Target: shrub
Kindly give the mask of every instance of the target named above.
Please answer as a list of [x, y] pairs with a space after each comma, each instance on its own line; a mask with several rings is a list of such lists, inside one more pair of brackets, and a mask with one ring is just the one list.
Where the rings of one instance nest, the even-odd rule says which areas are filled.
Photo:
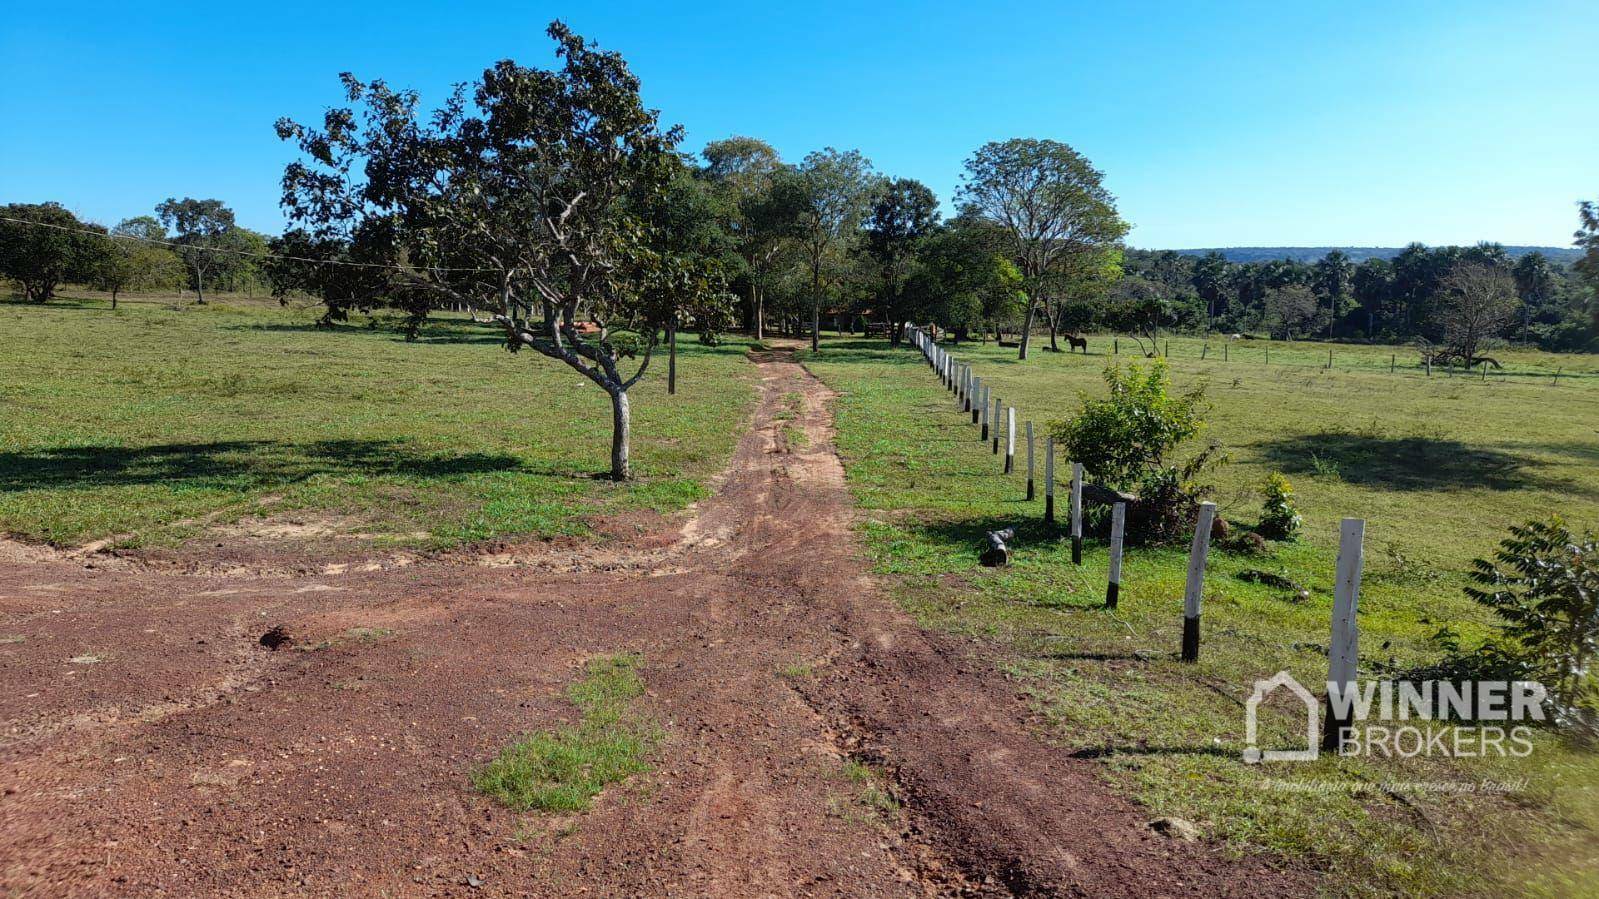
[[1108, 365], [1103, 376], [1110, 393], [1104, 400], [1084, 397], [1082, 409], [1074, 419], [1054, 425], [1054, 436], [1063, 444], [1071, 460], [1083, 464], [1088, 475], [1101, 485], [1122, 490], [1138, 487], [1153, 474], [1167, 467], [1167, 459], [1181, 444], [1197, 435], [1203, 428], [1202, 414], [1206, 411], [1203, 382], [1181, 394], [1172, 393], [1168, 365], [1159, 358], [1146, 367], [1134, 363], [1123, 370], [1119, 364]]
[[1599, 725], [1599, 686], [1590, 667], [1599, 651], [1599, 537], [1590, 531], [1575, 536], [1558, 516], [1513, 527], [1492, 559], [1476, 559], [1469, 577], [1481, 587], [1466, 587], [1467, 595], [1495, 612], [1503, 621], [1502, 632], [1513, 644], [1501, 649], [1522, 662], [1550, 691], [1559, 721], [1593, 730]]
[[1302, 519], [1295, 506], [1292, 487], [1288, 479], [1280, 473], [1273, 473], [1265, 480], [1264, 491], [1266, 496], [1261, 520], [1257, 528], [1258, 533], [1265, 538], [1276, 540], [1292, 540], [1297, 538]]
[[1203, 381], [1181, 394], [1173, 391], [1166, 362], [1158, 358], [1148, 366], [1111, 364], [1103, 374], [1110, 393], [1105, 399], [1084, 396], [1082, 410], [1069, 421], [1053, 423], [1052, 435], [1063, 444], [1070, 460], [1083, 464], [1087, 477], [1101, 486], [1138, 495], [1138, 500], [1129, 506], [1129, 537], [1156, 543], [1180, 539], [1192, 528], [1199, 496], [1205, 491], [1195, 480], [1219, 458], [1214, 444], [1180, 462], [1174, 460], [1178, 450], [1204, 430], [1203, 414], [1208, 409]]

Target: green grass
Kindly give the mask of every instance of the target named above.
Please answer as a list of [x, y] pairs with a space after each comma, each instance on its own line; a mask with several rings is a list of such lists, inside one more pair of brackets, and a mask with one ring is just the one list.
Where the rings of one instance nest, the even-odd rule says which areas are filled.
[[536, 732], [503, 749], [495, 759], [471, 774], [474, 789], [517, 811], [579, 811], [588, 809], [594, 796], [609, 785], [650, 769], [647, 758], [659, 738], [656, 726], [637, 712], [632, 702], [644, 692], [636, 667], [636, 659], [628, 655], [595, 659], [587, 665], [584, 678], [568, 687], [566, 696], [580, 710], [580, 723], [550, 731]]
[[114, 313], [98, 301], [61, 300], [44, 307], [0, 303], [0, 534], [68, 546], [115, 535], [123, 545], [171, 545], [244, 516], [300, 512], [342, 519], [345, 526], [381, 544], [440, 546], [521, 534], [583, 534], [585, 516], [629, 509], [675, 510], [705, 495], [704, 480], [724, 466], [753, 406], [753, 371], [738, 340], [713, 348], [680, 341], [680, 393], [667, 396], [662, 372], [654, 371], [633, 391], [635, 481], [621, 486], [594, 476], [609, 469], [610, 409], [603, 392], [566, 366], [530, 352], [509, 354], [489, 330], [456, 316], [429, 325], [418, 342], [405, 342], [392, 321], [381, 318], [326, 331], [311, 327], [316, 312], [239, 299], [200, 306], [125, 300]]
[[[1594, 894], [1599, 885], [1599, 757], [1542, 734], [1531, 759], [1391, 761], [1333, 757], [1301, 765], [1249, 766], [1242, 762], [1245, 701], [1255, 681], [1286, 668], [1307, 685], [1324, 681], [1338, 519], [1347, 516], [1367, 519], [1365, 580], [1361, 600], [1363, 670], [1435, 660], [1434, 633], [1447, 626], [1471, 641], [1488, 633], [1488, 619], [1460, 593], [1466, 561], [1491, 551], [1509, 523], [1558, 510], [1576, 524], [1598, 525], [1599, 358], [1505, 352], [1518, 377], [1501, 383], [1387, 370], [1387, 348], [1336, 347], [1334, 371], [1320, 370], [1326, 347], [1273, 344], [1271, 364], [1200, 357], [1199, 341], [1173, 339], [1171, 367], [1179, 385], [1206, 377], [1214, 406], [1207, 435], [1227, 446], [1232, 462], [1214, 478], [1223, 515], [1249, 525], [1260, 517], [1260, 482], [1273, 470], [1289, 474], [1305, 519], [1304, 538], [1262, 558], [1213, 551], [1207, 579], [1202, 659], [1193, 666], [1177, 662], [1186, 550], [1133, 550], [1126, 559], [1119, 612], [1104, 612], [1105, 548], [1090, 539], [1082, 567], [1071, 565], [1069, 548], [1041, 524], [1042, 502], [1024, 502], [1024, 456], [1010, 478], [913, 349], [890, 351], [884, 341], [830, 341], [805, 364], [838, 391], [838, 440], [852, 490], [866, 517], [861, 530], [878, 572], [923, 625], [992, 639], [1006, 671], [1035, 698], [1052, 740], [1099, 759], [1105, 777], [1158, 814], [1187, 818], [1235, 848], [1282, 852], [1331, 872], [1329, 892], [1355, 894], [1509, 892], [1528, 895]], [[1019, 364], [1012, 350], [968, 345], [957, 350], [1024, 419], [1043, 422], [1072, 414], [1081, 391], [1101, 391], [1105, 356], [1040, 354]], [[1522, 779], [1527, 788], [1512, 794], [1441, 795], [1382, 789], [1383, 784]], [[984, 530], [1020, 524], [1012, 567], [991, 571], [977, 565]], [[1250, 567], [1283, 573], [1311, 589], [1309, 599], [1237, 578]], [[1263, 723], [1267, 745], [1288, 745], [1297, 722], [1290, 707], [1276, 704]], [[1327, 794], [1302, 792], [1319, 781], [1335, 784]], [[1546, 376], [1565, 368], [1558, 388]]]
[[887, 786], [888, 779], [884, 773], [869, 765], [853, 759], [845, 759], [839, 773], [849, 789], [849, 793], [829, 795], [828, 808], [830, 815], [856, 823], [875, 823], [893, 819], [899, 812], [900, 804]]

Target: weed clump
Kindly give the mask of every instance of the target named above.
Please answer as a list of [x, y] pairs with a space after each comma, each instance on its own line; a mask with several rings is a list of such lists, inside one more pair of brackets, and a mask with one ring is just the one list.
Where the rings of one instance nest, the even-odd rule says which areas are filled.
[[517, 811], [586, 811], [594, 797], [606, 786], [650, 769], [647, 758], [660, 737], [655, 726], [634, 710], [632, 701], [643, 693], [643, 685], [636, 671], [636, 658], [619, 655], [590, 661], [583, 678], [566, 689], [566, 697], [582, 712], [579, 724], [534, 733], [502, 749], [497, 757], [471, 774], [474, 789]]

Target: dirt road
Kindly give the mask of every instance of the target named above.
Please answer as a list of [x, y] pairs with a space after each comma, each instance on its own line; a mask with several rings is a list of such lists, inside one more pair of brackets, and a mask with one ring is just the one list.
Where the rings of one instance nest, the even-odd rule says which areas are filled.
[[[1046, 747], [1029, 731], [1027, 705], [984, 657], [983, 647], [922, 632], [874, 590], [851, 540], [852, 510], [832, 443], [828, 389], [789, 359], [763, 359], [759, 412], [713, 496], [689, 515], [628, 528], [600, 547], [553, 544], [449, 558], [309, 565], [304, 554], [168, 558], [69, 557], [11, 546], [0, 557], [0, 890], [10, 895], [581, 895], [850, 896], [1001, 895], [1301, 895], [1314, 891], [1312, 876], [1151, 833], [1147, 813], [1108, 792], [1087, 762]], [[471, 791], [466, 774], [522, 732], [573, 720], [561, 691], [591, 656], [637, 652], [649, 711], [667, 733], [651, 773], [610, 789], [580, 816], [515, 815]], [[850, 758], [879, 768], [899, 804], [869, 801], [842, 769]], [[281, 624], [296, 642], [272, 652], [258, 638]]]

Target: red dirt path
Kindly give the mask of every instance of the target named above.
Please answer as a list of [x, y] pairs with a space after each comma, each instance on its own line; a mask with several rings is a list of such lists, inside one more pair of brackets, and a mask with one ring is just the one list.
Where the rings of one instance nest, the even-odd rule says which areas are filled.
[[[689, 515], [601, 547], [430, 560], [398, 566], [307, 567], [291, 558], [236, 564], [57, 556], [12, 548], [0, 566], [0, 891], [10, 895], [853, 895], [1303, 895], [1315, 892], [1314, 875], [1151, 833], [1145, 812], [1107, 790], [1089, 762], [1044, 745], [1030, 733], [1027, 707], [977, 645], [923, 632], [874, 590], [851, 540], [852, 509], [831, 439], [830, 392], [801, 367], [777, 355], [762, 362], [760, 410], [713, 497]], [[520, 733], [571, 719], [561, 693], [589, 656], [637, 652], [649, 711], [667, 732], [653, 772], [606, 791], [588, 813], [561, 818], [514, 814], [471, 792], [466, 773]], [[886, 771], [900, 810], [868, 807], [840, 768], [851, 757]], [[281, 623], [296, 643], [271, 652], [257, 638]], [[795, 393], [804, 409], [792, 420], [777, 414]]]

